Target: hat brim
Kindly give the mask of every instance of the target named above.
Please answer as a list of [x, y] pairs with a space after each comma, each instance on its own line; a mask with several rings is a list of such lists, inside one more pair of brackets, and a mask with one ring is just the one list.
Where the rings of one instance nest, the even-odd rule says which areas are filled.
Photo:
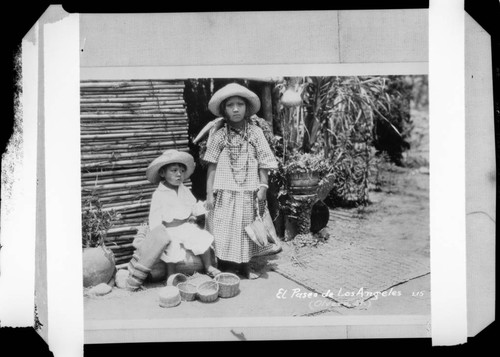
[[235, 83], [231, 83], [220, 89], [213, 95], [208, 104], [208, 108], [214, 115], [219, 116], [223, 116], [223, 113], [220, 112], [220, 105], [225, 99], [236, 96], [244, 98], [248, 101], [247, 115], [250, 116], [256, 114], [259, 110], [261, 105], [259, 97], [255, 93], [244, 87]]
[[174, 163], [181, 163], [186, 166], [186, 170], [184, 179], [187, 180], [193, 173], [195, 169], [195, 165], [194, 158], [188, 153], [175, 150], [166, 150], [162, 155], [151, 162], [146, 171], [146, 176], [149, 181], [154, 184], [158, 184], [161, 182], [161, 178], [159, 174], [159, 171], [163, 166]]

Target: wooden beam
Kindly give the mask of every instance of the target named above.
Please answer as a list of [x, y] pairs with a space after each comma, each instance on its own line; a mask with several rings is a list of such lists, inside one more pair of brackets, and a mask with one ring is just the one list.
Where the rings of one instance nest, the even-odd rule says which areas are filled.
[[268, 83], [265, 83], [262, 87], [261, 98], [262, 96], [262, 110], [264, 119], [270, 124], [271, 130], [272, 132], [273, 130], [273, 122], [272, 101], [272, 92], [271, 88], [272, 84]]

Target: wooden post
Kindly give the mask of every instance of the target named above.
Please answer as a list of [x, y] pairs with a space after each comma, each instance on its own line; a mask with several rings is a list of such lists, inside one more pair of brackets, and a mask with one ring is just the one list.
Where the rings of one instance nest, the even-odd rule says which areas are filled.
[[271, 83], [264, 83], [262, 87], [261, 98], [262, 96], [262, 109], [263, 115], [265, 120], [270, 124], [271, 130], [274, 134], [273, 127], [273, 122], [272, 101], [272, 96]]

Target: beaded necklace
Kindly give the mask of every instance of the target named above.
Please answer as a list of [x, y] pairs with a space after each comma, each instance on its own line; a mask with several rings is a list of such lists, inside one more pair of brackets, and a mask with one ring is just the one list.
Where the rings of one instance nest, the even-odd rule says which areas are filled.
[[[234, 179], [237, 184], [242, 185], [247, 179], [248, 173], [249, 153], [248, 146], [249, 142], [248, 137], [248, 124], [245, 120], [245, 123], [243, 131], [243, 135], [241, 135], [241, 131], [235, 130], [234, 127], [231, 134], [230, 125], [228, 122], [226, 125], [226, 129], [225, 146], [228, 150], [229, 162], [230, 168]], [[242, 154], [246, 154], [245, 162], [242, 166], [238, 167], [237, 163]], [[243, 170], [245, 170], [243, 179], [240, 178], [241, 174]]]

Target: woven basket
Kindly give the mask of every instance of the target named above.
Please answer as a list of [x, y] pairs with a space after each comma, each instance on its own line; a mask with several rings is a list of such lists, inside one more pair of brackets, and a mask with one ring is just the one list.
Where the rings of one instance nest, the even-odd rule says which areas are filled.
[[200, 301], [205, 302], [214, 302], [218, 297], [219, 287], [217, 282], [213, 281], [208, 281], [199, 285], [197, 289], [197, 296]]
[[230, 273], [222, 273], [217, 275], [214, 279], [219, 285], [219, 296], [224, 298], [228, 298], [233, 297], [238, 294], [239, 290], [240, 279], [237, 275]]
[[197, 290], [196, 286], [187, 282], [183, 282], [176, 285], [179, 290], [182, 300], [187, 301], [192, 301], [196, 299]]
[[210, 281], [214, 280], [207, 275], [203, 274], [195, 273], [195, 274], [189, 277], [187, 281], [197, 287], [201, 284], [208, 281]]
[[177, 288], [173, 286], [167, 286], [159, 290], [159, 305], [162, 307], [174, 307], [180, 304], [181, 302], [181, 297], [178, 288]]
[[173, 274], [168, 277], [166, 285], [169, 286], [176, 286], [180, 283], [185, 282], [189, 279], [188, 278], [186, 275], [180, 273], [177, 273]]

